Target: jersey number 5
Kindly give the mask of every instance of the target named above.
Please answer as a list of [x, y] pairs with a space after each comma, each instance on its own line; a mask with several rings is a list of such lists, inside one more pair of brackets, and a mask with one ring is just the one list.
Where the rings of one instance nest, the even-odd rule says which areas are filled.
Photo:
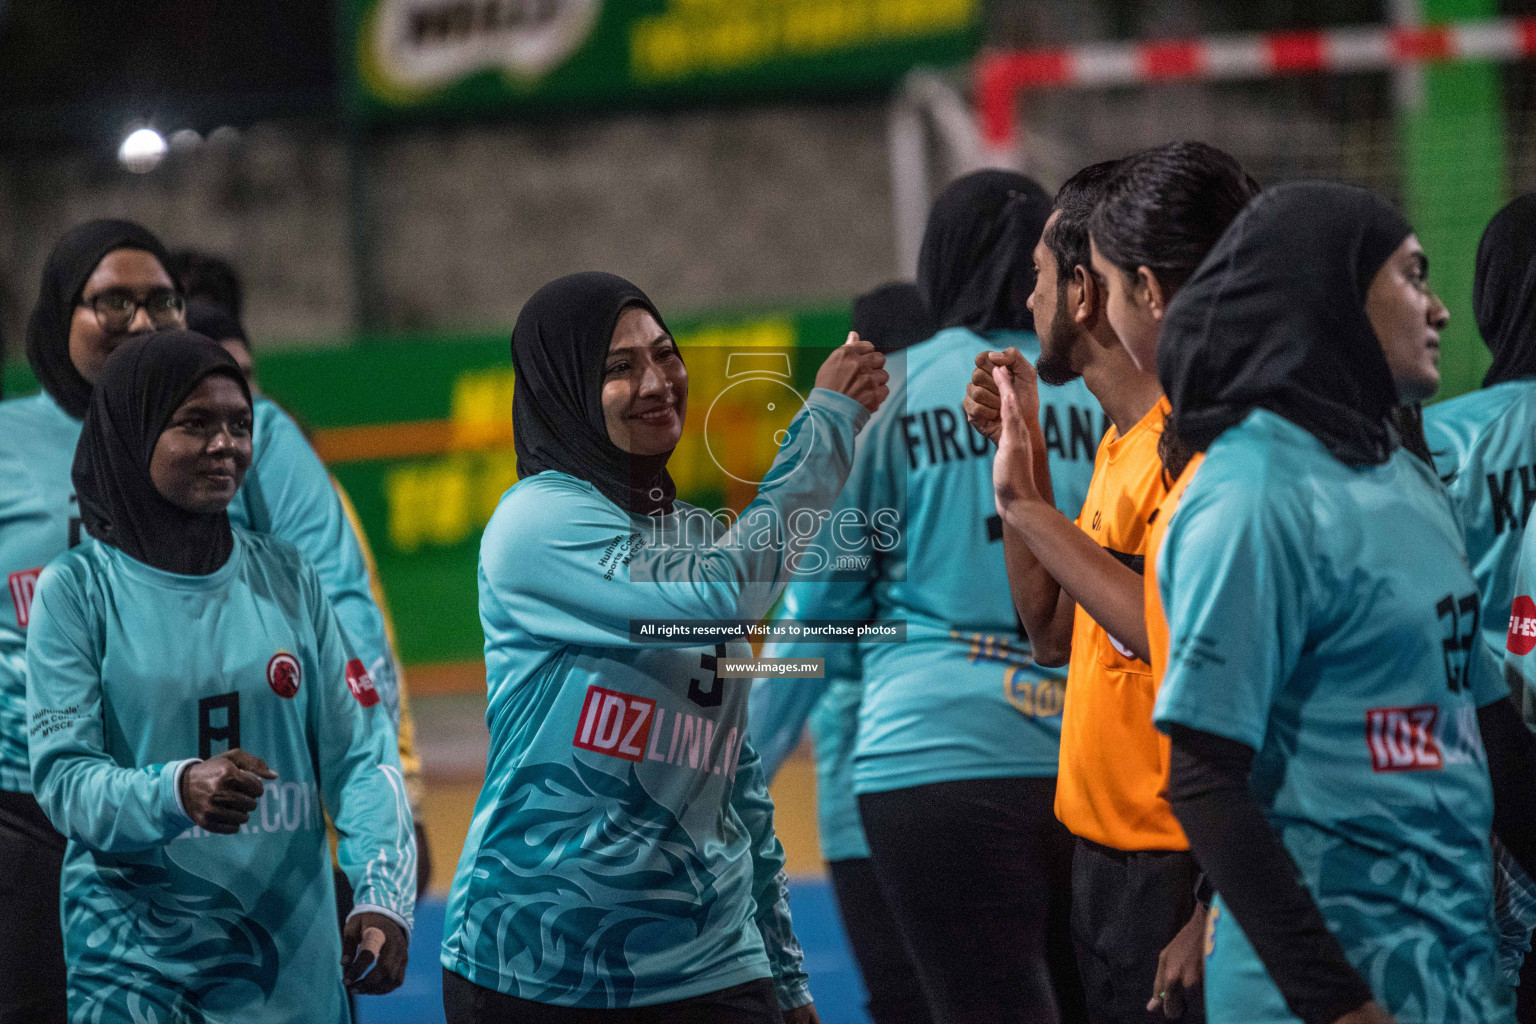
[[217, 742], [224, 743], [224, 748], [219, 753], [238, 748], [240, 744], [239, 692], [230, 693], [203, 698], [198, 701], [198, 732], [199, 758], [206, 760], [214, 756], [213, 745]]
[[691, 678], [688, 696], [697, 705], [704, 708], [718, 707], [722, 704], [724, 686], [717, 674], [718, 662], [726, 656], [726, 648], [724, 644], [716, 644], [714, 650], [714, 654], [700, 654], [700, 665], [710, 676], [710, 688], [707, 692], [698, 678]]
[[1436, 604], [1436, 610], [1445, 630], [1442, 642], [1445, 671], [1448, 687], [1451, 692], [1459, 692], [1467, 687], [1471, 654], [1478, 635], [1479, 599], [1476, 593], [1459, 596], [1447, 595]]

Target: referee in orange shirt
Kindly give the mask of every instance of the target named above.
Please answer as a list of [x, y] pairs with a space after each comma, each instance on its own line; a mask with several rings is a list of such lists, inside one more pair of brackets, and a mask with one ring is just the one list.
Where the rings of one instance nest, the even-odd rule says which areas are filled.
[[[968, 392], [967, 411], [983, 433], [997, 433], [998, 372], [1011, 379], [1031, 435], [1000, 449], [995, 470], [1009, 576], [1019, 614], [1039, 660], [1050, 665], [1070, 660], [1055, 813], [1078, 838], [1073, 865], [1072, 927], [1094, 1024], [1137, 1024], [1164, 1016], [1203, 1020], [1201, 1003], [1183, 991], [1198, 980], [1204, 907], [1196, 902], [1197, 865], [1162, 793], [1168, 762], [1168, 743], [1151, 725], [1155, 688], [1148, 659], [1142, 580], [1148, 529], [1171, 483], [1159, 454], [1167, 405], [1156, 376], [1138, 369], [1120, 334], [1158, 328], [1167, 302], [1257, 188], [1232, 157], [1201, 143], [1178, 143], [1082, 170], [1062, 188], [1035, 255], [1039, 271], [1031, 302], [1041, 339], [1040, 380], [1057, 385], [1080, 375], [1114, 424], [1100, 445], [1087, 500], [1075, 525], [1050, 506], [1049, 483], [1037, 467], [1045, 449], [1036, 418], [1035, 372], [1015, 353], [983, 354]], [[1129, 249], [1131, 266], [1115, 265], [1105, 254], [1124, 255]], [[1109, 227], [1102, 243], [1089, 225]], [[1133, 238], [1113, 237], [1129, 223]]]

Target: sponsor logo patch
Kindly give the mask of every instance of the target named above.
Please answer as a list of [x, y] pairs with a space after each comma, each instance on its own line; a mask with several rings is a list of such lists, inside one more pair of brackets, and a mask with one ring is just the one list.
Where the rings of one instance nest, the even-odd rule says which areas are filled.
[[655, 710], [654, 701], [590, 685], [573, 742], [574, 747], [635, 762], [642, 761], [646, 744], [651, 733]]
[[1377, 772], [1393, 772], [1441, 769], [1444, 763], [1436, 736], [1439, 706], [1431, 704], [1411, 707], [1373, 708], [1366, 711], [1366, 735], [1371, 754], [1373, 770]]
[[10, 573], [7, 577], [15, 611], [18, 628], [26, 629], [30, 618], [30, 608], [35, 590], [36, 583], [43, 568], [39, 567]]
[[1112, 647], [1120, 656], [1129, 660], [1138, 660], [1134, 652], [1127, 646], [1106, 631], [1104, 634]]
[[1507, 641], [1507, 651], [1522, 656], [1530, 653], [1536, 646], [1536, 604], [1529, 596], [1521, 595], [1514, 599], [1509, 623]]
[[363, 707], [372, 707], [378, 703], [379, 696], [370, 677], [363, 664], [359, 659], [354, 658], [347, 661], [345, 674], [347, 683], [353, 695]]
[[301, 667], [295, 656], [285, 651], [278, 651], [268, 662], [266, 673], [269, 686], [279, 697], [290, 699], [294, 697], [299, 689], [301, 681]]

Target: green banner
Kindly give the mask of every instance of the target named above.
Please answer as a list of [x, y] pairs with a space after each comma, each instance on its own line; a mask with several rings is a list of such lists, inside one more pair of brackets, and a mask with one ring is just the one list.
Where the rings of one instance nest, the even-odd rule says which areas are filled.
[[[1506, 178], [1506, 131], [1500, 68], [1493, 63], [1471, 62], [1423, 69], [1424, 93], [1422, 108], [1399, 114], [1399, 131], [1403, 149], [1405, 197], [1409, 217], [1430, 260], [1430, 281], [1450, 311], [1450, 324], [1441, 337], [1441, 385], [1437, 398], [1443, 400], [1478, 388], [1490, 362], [1490, 353], [1479, 336], [1473, 312], [1473, 286], [1477, 249], [1484, 228], [1508, 197]], [[1500, 8], [1496, 0], [1425, 0], [1423, 15], [1432, 22], [1496, 17]]]
[[980, 39], [982, 0], [348, 0], [342, 11], [342, 56], [349, 69], [352, 110], [368, 119], [415, 112], [456, 114], [571, 106], [613, 106], [648, 101], [669, 102], [839, 93], [891, 83], [918, 64], [949, 65], [969, 59]]
[[[408, 665], [474, 661], [481, 657], [483, 639], [478, 620], [476, 575], [480, 534], [504, 491], [517, 480], [511, 430], [512, 387], [508, 333], [473, 336], [421, 335], [372, 340], [344, 347], [256, 352], [259, 388], [293, 415], [352, 500], [373, 548], [380, 578], [393, 612], [401, 658]], [[808, 391], [825, 350], [844, 341], [850, 320], [847, 308], [752, 312], [668, 319], [690, 369], [689, 412], [684, 436], [669, 466], [682, 498], [703, 508], [740, 510], [756, 492], [755, 483], [777, 449], [774, 433], [796, 409], [795, 399]], [[5, 395], [14, 396], [36, 389], [24, 362], [11, 359], [5, 367]], [[775, 389], [789, 400], [778, 404], [767, 389]], [[764, 360], [783, 368], [758, 369]]]

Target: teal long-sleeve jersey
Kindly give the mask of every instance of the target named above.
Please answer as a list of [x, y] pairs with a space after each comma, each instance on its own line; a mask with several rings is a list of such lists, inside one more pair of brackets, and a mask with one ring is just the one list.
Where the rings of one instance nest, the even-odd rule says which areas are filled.
[[[1496, 970], [1491, 832], [1494, 802], [1475, 709], [1506, 697], [1494, 663], [1479, 638], [1479, 597], [1451, 506], [1429, 467], [1401, 449], [1384, 465], [1352, 467], [1339, 461], [1311, 434], [1276, 414], [1258, 409], [1217, 439], [1170, 521], [1156, 566], [1173, 645], [1153, 716], [1159, 728], [1181, 725], [1227, 737], [1256, 750], [1249, 785], [1344, 952], [1394, 1019], [1405, 1024], [1491, 1024], [1513, 1020], [1507, 989]], [[1218, 896], [1206, 944], [1206, 1018], [1214, 1024], [1297, 1024], [1234, 916]]]
[[[1536, 535], [1527, 530], [1519, 545], [1512, 588], [1514, 596], [1509, 603], [1503, 657], [1505, 680], [1528, 726], [1536, 730]], [[1501, 965], [1508, 980], [1518, 986], [1520, 969], [1531, 947], [1532, 932], [1536, 927], [1536, 884], [1507, 851], [1496, 847], [1498, 878], [1498, 917]]]
[[[39, 574], [49, 561], [78, 544], [83, 537], [70, 471], [82, 424], [65, 413], [45, 392], [0, 403], [0, 569], [9, 584], [0, 595], [0, 790], [30, 792], [26, 716], [26, 643], [32, 597]], [[386, 637], [383, 617], [372, 597], [366, 563], [325, 469], [292, 420], [269, 400], [257, 396], [254, 406], [254, 460], [241, 491], [228, 509], [233, 523], [292, 542], [316, 569], [350, 644], [369, 670], [393, 722], [398, 716], [398, 676]]]
[[647, 642], [631, 635], [632, 619], [758, 619], [768, 611], [793, 569], [787, 527], [801, 514], [829, 510], [846, 477], [855, 433], [867, 415], [857, 401], [816, 388], [791, 424], [774, 465], [734, 527], [680, 501], [667, 516], [631, 516], [586, 482], [552, 470], [526, 478], [505, 493], [482, 538], [479, 580], [487, 669], [490, 745], [486, 778], [450, 893], [442, 964], [478, 985], [544, 1004], [609, 1008], [663, 1004], [771, 976], [782, 1008], [801, 1006], [811, 999], [789, 921], [783, 860], [760, 760], [746, 738], [748, 684], [715, 675], [721, 659], [751, 656], [747, 643]]
[[1430, 406], [1424, 410], [1424, 427], [1429, 446], [1462, 525], [1469, 559], [1483, 600], [1482, 635], [1496, 658], [1501, 657], [1514, 589], [1516, 559], [1532, 508], [1536, 503], [1536, 378], [1523, 378], [1499, 384]]
[[27, 672], [26, 645], [36, 584], [47, 562], [80, 543], [84, 535], [69, 471], [83, 424], [65, 413], [49, 396], [43, 394], [0, 402], [0, 571], [7, 576], [8, 587], [0, 596], [0, 790], [28, 793], [31, 787], [27, 742], [26, 690]]
[[[235, 528], [235, 545], [225, 565], [207, 576], [180, 576], [146, 566], [107, 545], [89, 541], [49, 563], [36, 586], [29, 629], [27, 706], [33, 791], [50, 820], [68, 839], [60, 888], [71, 1020], [80, 1022], [179, 1021], [284, 1024], [347, 1020], [325, 813], [339, 831], [339, 862], [354, 887], [357, 911], [382, 912], [410, 930], [415, 900], [415, 853], [412, 819], [387, 714], [360, 661], [352, 655], [314, 569], [288, 543]], [[180, 803], [177, 780], [188, 764], [238, 746], [262, 758], [277, 774], [239, 834], [219, 836], [194, 827]]]
[[[862, 684], [852, 771], [855, 792], [876, 792], [963, 779], [1055, 776], [1065, 670], [1037, 666], [1021, 633], [1009, 589], [991, 477], [994, 446], [966, 424], [961, 405], [978, 353], [1015, 345], [1031, 362], [1039, 357], [1039, 341], [1032, 332], [993, 332], [985, 336], [954, 327], [890, 357], [891, 395], [859, 437], [850, 479], [816, 543], [827, 556], [819, 572], [796, 584], [798, 617], [905, 621], [906, 642], [859, 641], [857, 655]], [[1078, 516], [1087, 492], [1099, 440], [1108, 424], [1101, 409], [1080, 380], [1058, 388], [1041, 387], [1041, 416], [1056, 504], [1069, 518]], [[810, 657], [824, 649], [788, 642], [773, 653]], [[804, 681], [780, 680], [767, 685], [797, 688]], [[848, 747], [833, 742], [826, 749], [847, 756]], [[822, 774], [837, 778], [841, 770], [831, 764]]]
[[366, 666], [393, 723], [399, 723], [398, 669], [389, 643], [384, 617], [373, 596], [366, 559], [327, 471], [292, 419], [272, 401], [258, 396], [254, 402], [253, 461], [243, 486], [228, 510], [233, 524], [289, 541], [315, 567], [349, 644]]
[[[857, 644], [825, 642], [765, 643], [763, 657], [823, 658], [823, 679], [761, 679], [753, 683], [749, 707], [749, 737], [760, 755], [770, 784], [808, 723], [815, 760], [818, 837], [823, 859], [829, 862], [866, 858], [870, 855], [853, 790], [853, 758], [863, 686]], [[802, 609], [813, 606], [834, 608], [836, 604], [824, 601], [820, 581], [798, 581], [786, 587], [777, 619], [790, 620], [807, 618]]]

